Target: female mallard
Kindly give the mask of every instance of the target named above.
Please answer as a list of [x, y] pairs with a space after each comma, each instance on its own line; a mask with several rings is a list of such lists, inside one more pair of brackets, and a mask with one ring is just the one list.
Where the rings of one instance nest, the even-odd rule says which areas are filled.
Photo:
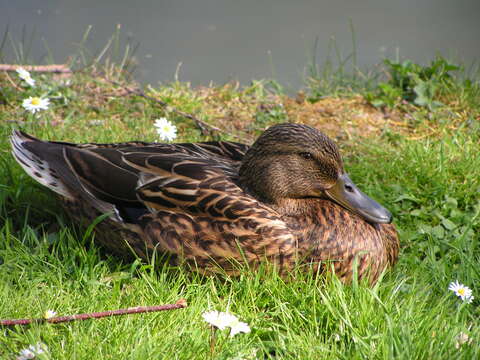
[[31, 177], [61, 195], [66, 209], [77, 220], [85, 219], [90, 222], [106, 212], [109, 217], [96, 226], [97, 238], [106, 249], [121, 255], [130, 254], [130, 248], [145, 259], [151, 251], [167, 252], [205, 272], [223, 270], [234, 273], [234, 262], [257, 264], [263, 259], [268, 259], [282, 269], [291, 268], [296, 262], [312, 264], [315, 270], [321, 262], [332, 262], [336, 274], [344, 281], [350, 281], [356, 267], [359, 278], [366, 277], [373, 283], [387, 266], [396, 263], [399, 246], [398, 237], [389, 212], [358, 189], [344, 171], [342, 159], [334, 142], [318, 130], [302, 124], [279, 124], [267, 129], [251, 147], [237, 143], [220, 141], [199, 143], [169, 144], [134, 142], [115, 144], [78, 144], [42, 141], [16, 130], [11, 137], [14, 157]]

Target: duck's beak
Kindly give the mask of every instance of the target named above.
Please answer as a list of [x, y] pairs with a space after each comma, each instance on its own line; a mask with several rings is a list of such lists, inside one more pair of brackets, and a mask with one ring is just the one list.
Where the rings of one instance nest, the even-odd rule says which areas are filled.
[[330, 198], [348, 210], [362, 217], [368, 221], [374, 223], [390, 223], [392, 219], [392, 216], [390, 212], [378, 203], [359, 190], [347, 174], [343, 174], [338, 179], [336, 184], [331, 188], [325, 191]]

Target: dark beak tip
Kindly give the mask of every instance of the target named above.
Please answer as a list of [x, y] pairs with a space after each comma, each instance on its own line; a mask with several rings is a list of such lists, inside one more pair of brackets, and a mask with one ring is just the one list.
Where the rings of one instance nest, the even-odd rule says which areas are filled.
[[393, 217], [391, 213], [389, 211], [383, 218], [382, 217], [380, 222], [383, 223], [387, 224], [391, 224], [393, 220]]
[[375, 214], [371, 214], [367, 216], [365, 216], [367, 220], [377, 223], [382, 224], [389, 224], [392, 222], [393, 218], [392, 214], [386, 209], [382, 207], [380, 207], [380, 211]]

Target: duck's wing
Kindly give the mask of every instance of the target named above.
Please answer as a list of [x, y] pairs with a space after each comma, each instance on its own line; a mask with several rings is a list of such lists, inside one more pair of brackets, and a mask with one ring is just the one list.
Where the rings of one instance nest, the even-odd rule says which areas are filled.
[[124, 162], [141, 173], [136, 191], [138, 197], [151, 211], [140, 219], [145, 235], [152, 244], [192, 262], [197, 266], [208, 271], [231, 269], [231, 261], [240, 262], [257, 263], [266, 258], [284, 268], [293, 264], [292, 258], [297, 248], [296, 240], [288, 227], [274, 210], [245, 193], [237, 184], [238, 164], [225, 164], [223, 161], [188, 157], [174, 158], [159, 154], [146, 157], [138, 153], [124, 154]]
[[[149, 179], [156, 174], [155, 170], [148, 166], [141, 168], [129, 165], [127, 158], [142, 159], [144, 163], [164, 161], [172, 169], [177, 164], [183, 164], [191, 160], [196, 160], [207, 166], [219, 166], [231, 175], [235, 177], [237, 164], [248, 149], [247, 145], [225, 141], [190, 144], [163, 144], [139, 142], [131, 142], [112, 144], [75, 144], [64, 142], [42, 141], [20, 131], [14, 131], [11, 137], [12, 153], [19, 163], [32, 178], [63, 196], [72, 200], [79, 197], [84, 201], [88, 201], [101, 212], [106, 212], [132, 208], [137, 210], [145, 207], [137, 195], [137, 188], [144, 179]], [[197, 172], [205, 171], [204, 167]], [[176, 176], [174, 170], [171, 176]]]
[[150, 245], [160, 247], [190, 260], [221, 263], [229, 259], [253, 261], [264, 256], [282, 262], [296, 250], [295, 240], [289, 229], [276, 212], [247, 194], [237, 185], [239, 163], [249, 146], [227, 142], [215, 142], [191, 144], [153, 144], [137, 142], [118, 144], [76, 144], [42, 141], [16, 131], [11, 138], [14, 156], [30, 176], [46, 186], [77, 203], [87, 203], [101, 212], [111, 212], [110, 219], [121, 224], [126, 223], [135, 224], [142, 227]]

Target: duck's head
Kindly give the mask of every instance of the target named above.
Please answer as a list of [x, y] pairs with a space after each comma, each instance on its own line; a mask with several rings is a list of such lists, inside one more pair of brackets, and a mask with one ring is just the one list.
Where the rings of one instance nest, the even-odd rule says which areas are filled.
[[266, 130], [257, 140], [247, 152], [243, 158], [239, 173], [241, 183], [258, 198], [265, 202], [278, 205], [289, 199], [317, 198], [330, 199], [350, 211], [373, 223], [390, 223], [392, 218], [391, 213], [385, 208], [358, 189], [344, 170], [342, 159], [337, 146], [330, 138], [316, 129], [307, 125], [286, 123], [273, 126]]

